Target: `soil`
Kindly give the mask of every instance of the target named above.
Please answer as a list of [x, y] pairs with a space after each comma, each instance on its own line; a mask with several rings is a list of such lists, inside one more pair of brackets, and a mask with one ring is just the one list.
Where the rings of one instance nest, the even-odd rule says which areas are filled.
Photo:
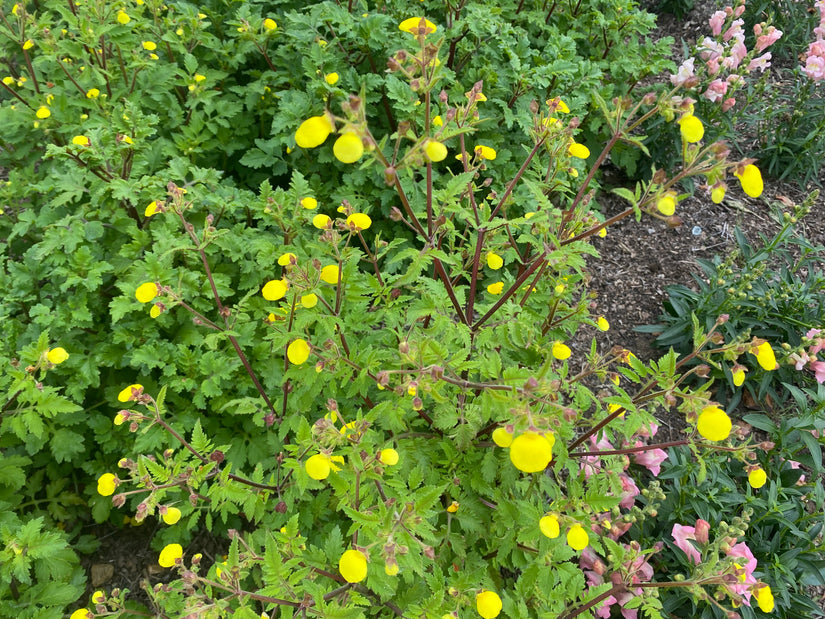
[[[746, 196], [735, 181], [730, 184], [725, 200], [715, 205], [703, 189], [678, 204], [677, 213], [684, 223], [679, 228], [669, 228], [664, 221], [645, 216], [639, 223], [630, 217], [610, 227], [607, 237], [594, 241], [602, 257], [587, 261], [592, 276], [591, 289], [598, 293], [598, 311], [608, 319], [611, 330], [598, 336], [607, 351], [614, 344], [630, 349], [643, 361], [658, 358], [663, 352], [655, 348], [652, 335], [635, 331], [636, 327], [657, 322], [668, 285], [681, 284], [696, 288], [692, 273], [701, 274], [695, 259], [726, 253], [734, 247], [733, 232], [738, 226], [753, 243], [762, 235], [772, 236], [778, 227], [770, 215], [777, 205], [789, 200], [797, 204], [813, 189], [825, 184], [825, 168], [819, 173], [819, 183], [803, 187], [791, 182], [779, 182], [766, 177], [764, 194], [758, 200]], [[96, 589], [128, 588], [131, 592], [129, 598], [147, 604], [149, 598], [141, 589], [141, 580], [153, 585], [164, 580], [170, 571], [157, 569], [157, 551], [149, 547], [156, 528], [149, 522], [140, 527], [127, 527], [115, 530], [104, 526], [94, 527], [102, 544], [97, 552], [82, 561], [89, 575], [89, 596]], [[676, 42], [673, 48], [675, 62], [681, 62], [682, 39], [689, 44], [706, 34], [708, 17], [718, 8], [714, 0], [700, 0], [682, 20], [666, 14], [659, 16], [659, 36], [673, 36]], [[821, 196], [799, 229], [816, 245], [825, 245], [825, 196]], [[663, 411], [660, 418], [662, 441], [679, 439], [685, 421], [678, 415]], [[605, 192], [598, 199], [606, 218], [626, 209], [626, 202]], [[203, 549], [211, 549], [213, 555], [221, 554], [220, 543], [207, 532], [191, 545], [205, 554], [207, 565], [214, 560]], [[586, 351], [592, 336], [593, 332], [581, 334], [577, 347]], [[813, 592], [825, 608], [825, 593], [821, 588]]]

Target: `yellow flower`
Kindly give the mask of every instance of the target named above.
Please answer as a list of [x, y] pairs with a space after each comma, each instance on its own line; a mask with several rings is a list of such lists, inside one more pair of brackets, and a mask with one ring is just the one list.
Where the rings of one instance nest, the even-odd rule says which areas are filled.
[[700, 435], [704, 438], [711, 441], [721, 441], [726, 439], [730, 434], [732, 427], [731, 421], [727, 414], [721, 409], [715, 406], [709, 406], [704, 408], [699, 416], [697, 423], [697, 429]]
[[726, 190], [725, 186], [721, 185], [713, 188], [711, 192], [711, 199], [713, 203], [717, 204], [721, 203], [725, 196]]
[[126, 419], [121, 412], [117, 413], [113, 419], [113, 424], [117, 426], [118, 426], [122, 425], [125, 421]]
[[304, 197], [300, 202], [303, 208], [310, 210], [317, 208], [318, 204], [316, 198], [312, 197]]
[[554, 514], [550, 514], [541, 518], [539, 522], [539, 527], [542, 534], [551, 539], [557, 538], [560, 534], [560, 529], [558, 517]]
[[150, 59], [154, 60], [158, 60], [159, 56], [157, 54], [153, 53], [150, 54]]
[[367, 557], [361, 552], [357, 550], [351, 549], [344, 552], [339, 561], [339, 571], [346, 581], [350, 583], [355, 583], [363, 581], [366, 577], [367, 573]]
[[381, 450], [379, 458], [383, 464], [390, 466], [396, 465], [399, 461], [399, 455], [396, 450], [391, 448]]
[[371, 225], [372, 221], [370, 217], [363, 213], [353, 213], [347, 217], [346, 222], [347, 226], [360, 230], [367, 230]]
[[669, 217], [675, 213], [676, 199], [675, 194], [668, 192], [657, 200], [657, 209], [664, 215]]
[[152, 301], [158, 294], [158, 286], [153, 282], [148, 282], [140, 285], [135, 292], [135, 296], [138, 301], [142, 303], [146, 303]]
[[444, 126], [443, 125], [443, 120], [441, 116], [440, 115], [436, 115], [432, 120], [432, 122], [433, 126], [438, 127]]
[[121, 25], [125, 25], [129, 23], [131, 20], [130, 16], [125, 12], [125, 11], [121, 10], [117, 12], [117, 20]]
[[504, 284], [502, 281], [499, 281], [494, 283], [487, 286], [487, 290], [489, 294], [495, 295], [499, 295], [503, 292]]
[[755, 468], [748, 473], [748, 480], [750, 485], [755, 489], [760, 488], [766, 484], [767, 478], [766, 472], [760, 467]]
[[494, 252], [488, 252], [486, 255], [486, 262], [488, 267], [493, 270], [497, 270], [503, 267], [504, 262], [501, 256]]
[[77, 135], [72, 138], [72, 143], [77, 146], [90, 147], [91, 143], [90, 139], [86, 136], [82, 135]]
[[476, 597], [476, 609], [480, 616], [485, 619], [493, 619], [499, 615], [502, 609], [502, 601], [498, 594], [492, 591], [482, 590]]
[[505, 427], [500, 426], [493, 430], [492, 434], [492, 438], [495, 444], [500, 447], [505, 448], [510, 447], [513, 442], [513, 434], [507, 431]]
[[295, 140], [297, 145], [302, 148], [314, 148], [321, 145], [334, 130], [334, 126], [330, 120], [326, 115], [311, 117], [303, 122], [299, 127], [295, 134]]
[[19, 11], [20, 7], [19, 4], [15, 3], [12, 8], [12, 15], [15, 16], [15, 17], [19, 15]]
[[22, 48], [24, 49], [22, 50], [27, 50], [31, 49], [34, 45], [33, 41], [31, 39], [27, 39], [23, 44]]
[[148, 204], [144, 212], [145, 217], [151, 217], [159, 212], [157, 202], [153, 200], [153, 201]]
[[762, 342], [756, 349], [755, 353], [752, 349], [750, 353], [755, 355], [759, 364], [764, 370], [771, 371], [777, 369], [777, 364], [774, 352], [769, 343], [767, 342]]
[[584, 145], [576, 142], [572, 142], [568, 148], [569, 154], [573, 157], [581, 159], [586, 159], [590, 156], [590, 152], [588, 148]]
[[424, 34], [429, 34], [434, 33], [437, 29], [436, 25], [422, 17], [412, 17], [414, 18], [409, 18], [403, 21], [399, 24], [399, 30], [413, 34], [419, 34], [420, 29], [420, 25], [423, 19], [425, 25]]
[[474, 150], [475, 154], [479, 157], [483, 159], [492, 161], [496, 159], [497, 153], [493, 148], [483, 145], [477, 145]]
[[49, 362], [55, 365], [57, 365], [63, 362], [70, 357], [65, 349], [61, 347], [57, 347], [48, 351], [47, 356]]
[[293, 259], [297, 262], [297, 258], [295, 254], [288, 252], [283, 254], [279, 257], [277, 262], [280, 266], [284, 266], [288, 265], [292, 263]]
[[277, 29], [277, 24], [274, 20], [270, 18], [266, 18], [263, 23], [263, 26], [265, 30], [269, 31], [273, 31]]
[[142, 41], [142, 46], [145, 50], [149, 51], [153, 51], [157, 49], [157, 44], [152, 41]]
[[564, 113], [570, 113], [570, 110], [566, 103], [558, 97], [545, 102], [548, 106], [555, 105], [556, 107], [556, 111]]
[[184, 31], [183, 28], [179, 28], [181, 27], [177, 28], [175, 32], [177, 36], [182, 36], [184, 35]]
[[265, 299], [269, 301], [277, 301], [285, 296], [289, 286], [286, 280], [280, 279], [282, 280], [271, 280], [265, 284], [262, 290], [262, 294]]
[[318, 297], [314, 293], [310, 293], [300, 297], [300, 302], [303, 307], [308, 309], [312, 308], [316, 306], [318, 301]]
[[542, 471], [548, 466], [552, 458], [552, 449], [556, 439], [552, 433], [540, 434], [529, 431], [515, 437], [510, 446], [510, 458], [515, 467], [524, 472], [530, 473]]
[[98, 590], [93, 593], [92, 597], [92, 601], [96, 604], [102, 604], [105, 600], [106, 596], [105, 595], [102, 591]]
[[110, 473], [105, 473], [98, 478], [97, 491], [101, 496], [111, 496], [115, 491], [117, 484], [117, 480], [116, 476]]
[[118, 401], [124, 403], [133, 399], [133, 392], [137, 391], [138, 392], [142, 390], [143, 386], [139, 384], [133, 384], [122, 390], [118, 395]]
[[336, 71], [328, 74], [327, 73], [324, 77], [325, 81], [330, 85], [334, 85], [335, 84], [339, 81], [339, 75]]
[[329, 475], [332, 469], [329, 456], [320, 453], [309, 457], [305, 463], [305, 469], [308, 475], [313, 479], [320, 481], [326, 479]]
[[199, 83], [206, 80], [206, 76], [199, 74], [196, 73], [193, 77], [196, 83]]
[[160, 554], [158, 562], [161, 567], [168, 568], [173, 567], [178, 559], [182, 558], [183, 552], [182, 546], [176, 543], [165, 545]]
[[41, 106], [36, 110], [35, 114], [38, 119], [44, 119], [48, 118], [51, 114], [50, 109], [46, 106]]
[[384, 571], [389, 576], [394, 576], [398, 574], [399, 570], [399, 567], [397, 563], [391, 563], [385, 564]]
[[329, 226], [331, 222], [331, 218], [327, 215], [323, 214], [319, 214], [314, 216], [312, 222], [313, 226], [319, 229], [325, 229]]
[[580, 551], [586, 548], [589, 544], [589, 536], [585, 528], [581, 525], [577, 523], [572, 526], [569, 530], [566, 537], [568, 545], [575, 550]]
[[426, 157], [433, 162], [439, 162], [445, 159], [447, 155], [447, 148], [443, 143], [433, 140], [428, 140], [424, 148]]
[[87, 619], [90, 613], [89, 609], [84, 608], [80, 608], [72, 613], [69, 619]]
[[337, 264], [329, 265], [322, 268], [320, 276], [321, 280], [327, 283], [334, 285], [338, 283], [339, 272], [339, 268]]
[[95, 88], [90, 88], [86, 93], [86, 97], [90, 99], [94, 99], [98, 97], [99, 97], [100, 93], [99, 89]]
[[363, 156], [364, 148], [361, 138], [353, 133], [344, 133], [338, 137], [333, 146], [333, 153], [336, 158], [343, 163], [353, 163], [359, 160]]
[[603, 316], [599, 316], [597, 320], [597, 328], [602, 331], [608, 331], [610, 327], [609, 323], [605, 317]]
[[553, 357], [559, 360], [564, 360], [570, 357], [571, 353], [571, 350], [568, 346], [561, 342], [554, 342], [551, 350]]
[[765, 585], [754, 592], [754, 596], [760, 609], [761, 610], [766, 613], [771, 613], [774, 609], [775, 604], [773, 595], [769, 585]]
[[452, 501], [450, 505], [445, 510], [449, 513], [456, 513], [460, 507], [460, 503], [457, 501]]
[[747, 370], [744, 366], [737, 365], [732, 368], [732, 374], [733, 384], [738, 387], [744, 383], [745, 379], [745, 374]]
[[692, 114], [687, 114], [679, 120], [681, 134], [686, 143], [695, 143], [701, 140], [704, 134], [704, 128], [701, 120]]
[[749, 164], [744, 169], [742, 174], [735, 174], [739, 180], [743, 190], [748, 196], [755, 198], [759, 197], [762, 194], [764, 185], [760, 170], [754, 164]]
[[2, 81], [5, 85], [9, 86], [15, 84], [16, 82], [14, 78], [10, 76], [5, 76]]
[[166, 507], [166, 513], [162, 517], [163, 521], [168, 525], [173, 525], [177, 523], [180, 519], [182, 514], [179, 508], [173, 507]]
[[291, 342], [287, 348], [287, 357], [290, 362], [295, 365], [300, 365], [306, 362], [309, 357], [311, 350], [306, 340], [300, 338]]

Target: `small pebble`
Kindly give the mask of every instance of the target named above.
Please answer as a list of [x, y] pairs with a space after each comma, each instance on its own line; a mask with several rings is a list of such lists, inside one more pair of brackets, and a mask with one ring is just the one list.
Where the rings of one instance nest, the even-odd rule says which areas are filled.
[[702, 230], [700, 226], [694, 226], [692, 229], [692, 233], [694, 236], [698, 236], [702, 234]]

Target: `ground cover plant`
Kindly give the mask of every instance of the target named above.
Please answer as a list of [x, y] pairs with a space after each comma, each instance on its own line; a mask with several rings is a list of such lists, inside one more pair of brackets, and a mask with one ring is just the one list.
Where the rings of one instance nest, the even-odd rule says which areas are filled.
[[[644, 364], [628, 349], [599, 344], [610, 324], [594, 310], [586, 259], [595, 253], [590, 241], [624, 218], [658, 218], [675, 226], [686, 186], [720, 195], [731, 182], [758, 198], [764, 183], [757, 163], [706, 137], [687, 83], [638, 86], [676, 70], [664, 42], [648, 38], [655, 19], [628, 1], [429, 3], [167, 3], [151, 0], [129, 3], [54, 1], [3, 6], [2, 150], [0, 164], [9, 174], [2, 188], [2, 424], [0, 428], [0, 615], [26, 617], [156, 616], [161, 617], [415, 617], [804, 616], [814, 611], [804, 585], [821, 581], [821, 394], [809, 386], [794, 393], [806, 413], [790, 426], [768, 418], [731, 419], [707, 383], [694, 386], [689, 377], [753, 362], [775, 373], [781, 342], [725, 329], [731, 313], [693, 324], [692, 349]], [[84, 531], [90, 521], [122, 527], [125, 520], [158, 524], [153, 543], [164, 580], [146, 583], [142, 598], [122, 588], [87, 592], [77, 557], [100, 543]], [[632, 186], [612, 189], [628, 206], [608, 219], [600, 213], [599, 172], [619, 144], [648, 156], [644, 130], [654, 123], [679, 160]], [[658, 444], [656, 415], [667, 409], [683, 414], [689, 429], [681, 439]], [[224, 540], [223, 555], [205, 556], [195, 540], [202, 529]], [[581, 330], [593, 335], [587, 350], [568, 345]]]

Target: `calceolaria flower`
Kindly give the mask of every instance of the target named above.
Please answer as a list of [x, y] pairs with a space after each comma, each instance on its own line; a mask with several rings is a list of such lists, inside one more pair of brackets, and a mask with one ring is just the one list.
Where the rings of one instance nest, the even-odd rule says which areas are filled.
[[435, 140], [428, 140], [424, 148], [425, 154], [428, 160], [432, 162], [439, 162], [445, 159], [447, 155], [447, 147], [442, 143]]
[[181, 545], [176, 543], [165, 545], [159, 556], [158, 562], [161, 567], [168, 568], [173, 567], [178, 559], [182, 558], [183, 554], [183, 549]]
[[295, 365], [301, 365], [306, 362], [310, 355], [311, 349], [306, 340], [299, 338], [291, 342], [287, 348], [287, 357], [290, 362]]
[[502, 294], [504, 286], [504, 282], [498, 281], [487, 286], [488, 293], [494, 295], [498, 295]]
[[388, 466], [392, 466], [396, 465], [399, 461], [399, 455], [396, 450], [391, 448], [381, 450], [379, 457], [379, 460], [384, 464]]
[[339, 560], [339, 572], [348, 583], [357, 583], [362, 581], [366, 578], [367, 572], [367, 557], [359, 550], [350, 549], [345, 551]]
[[586, 159], [590, 156], [590, 152], [588, 148], [583, 144], [575, 142], [572, 142], [568, 148], [568, 153], [573, 157], [580, 159]]
[[510, 446], [510, 458], [515, 467], [521, 471], [531, 473], [542, 471], [547, 467], [552, 459], [552, 449], [555, 442], [555, 436], [549, 432], [544, 434], [528, 431], [514, 438]]
[[773, 612], [775, 604], [773, 595], [769, 585], [764, 585], [752, 593], [753, 594], [761, 611], [768, 613]]
[[262, 296], [269, 301], [276, 301], [284, 297], [289, 287], [288, 282], [283, 279], [279, 280], [271, 280], [265, 284], [262, 290]]
[[[429, 34], [436, 32], [437, 26], [428, 20], [422, 17], [412, 17], [414, 18], [409, 18], [403, 21], [399, 24], [399, 30], [417, 35], [418, 33]], [[422, 21], [424, 22], [422, 31]]]
[[711, 441], [721, 441], [727, 439], [730, 434], [732, 427], [732, 423], [725, 411], [715, 406], [709, 406], [704, 408], [699, 416], [697, 423], [697, 429], [700, 435], [704, 438]]
[[144, 214], [145, 217], [150, 217], [160, 212], [158, 206], [157, 201], [153, 201], [149, 203], [145, 209]]
[[475, 153], [479, 158], [492, 161], [496, 159], [497, 154], [496, 150], [488, 146], [482, 145], [477, 145], [474, 150]]
[[764, 486], [767, 480], [767, 475], [765, 471], [760, 466], [748, 472], [748, 481], [751, 487], [755, 489], [762, 488], [760, 487]]
[[571, 353], [571, 349], [565, 344], [557, 341], [553, 343], [551, 351], [553, 357], [559, 360], [564, 360], [570, 357]]
[[339, 75], [336, 71], [328, 74], [327, 73], [324, 77], [327, 84], [332, 85], [336, 84], [339, 80]]
[[328, 265], [322, 268], [320, 276], [321, 280], [326, 283], [336, 285], [338, 282], [339, 272], [339, 268], [337, 264], [331, 264], [333, 265]]
[[671, 216], [675, 213], [676, 199], [676, 195], [672, 192], [668, 192], [657, 200], [657, 208], [659, 212], [668, 217]]
[[65, 349], [61, 347], [56, 347], [56, 348], [49, 350], [47, 354], [47, 357], [50, 363], [57, 365], [63, 362], [69, 358], [69, 355]]
[[695, 143], [700, 141], [704, 134], [704, 128], [701, 120], [692, 114], [687, 114], [679, 120], [681, 134], [686, 143]]
[[50, 109], [46, 106], [41, 106], [36, 110], [35, 114], [38, 119], [44, 119], [49, 118], [51, 114]]
[[347, 217], [346, 222], [347, 226], [356, 230], [367, 230], [371, 225], [372, 221], [370, 217], [364, 213], [353, 213]]
[[79, 146], [86, 147], [90, 147], [91, 143], [90, 139], [86, 136], [82, 135], [77, 135], [72, 138], [72, 144]]
[[143, 389], [143, 386], [139, 384], [134, 384], [127, 387], [120, 392], [118, 396], [118, 401], [124, 403], [134, 399], [136, 399], [137, 395], [141, 393]]
[[751, 350], [751, 353], [755, 355], [759, 364], [764, 370], [771, 371], [776, 369], [777, 364], [774, 352], [772, 348], [768, 342], [763, 342], [756, 347], [755, 350]]
[[483, 590], [476, 595], [476, 609], [480, 616], [486, 619], [493, 619], [499, 615], [502, 609], [502, 601], [498, 594], [493, 591]]
[[313, 226], [319, 229], [326, 229], [331, 223], [331, 219], [328, 215], [322, 214], [318, 214], [313, 217], [312, 222]]
[[180, 519], [182, 514], [179, 508], [175, 507], [167, 507], [165, 512], [162, 516], [163, 521], [168, 525], [173, 525], [177, 523]]
[[568, 545], [575, 550], [580, 551], [585, 549], [589, 544], [589, 536], [586, 529], [582, 525], [577, 523], [572, 526], [568, 531], [566, 538]]
[[308, 210], [314, 210], [318, 205], [317, 199], [313, 197], [309, 196], [301, 199], [300, 203], [302, 207]]
[[510, 431], [509, 433], [506, 428], [501, 426], [492, 431], [492, 436], [491, 434], [494, 443], [498, 446], [504, 448], [509, 448], [513, 441], [513, 435]]
[[158, 288], [155, 282], [147, 282], [142, 284], [136, 289], [135, 294], [136, 299], [141, 303], [147, 303], [153, 300], [158, 294]]
[[295, 134], [295, 140], [297, 145], [302, 148], [314, 148], [324, 143], [329, 135], [334, 131], [334, 126], [327, 115], [313, 116], [304, 121], [299, 127]]
[[263, 26], [265, 30], [269, 31], [273, 31], [277, 29], [277, 25], [276, 21], [270, 18], [266, 18], [263, 22]]
[[333, 146], [333, 153], [336, 158], [343, 163], [353, 163], [359, 160], [363, 156], [364, 148], [361, 138], [357, 135], [353, 133], [343, 133], [336, 141]]
[[743, 169], [741, 174], [735, 174], [739, 180], [743, 190], [748, 196], [755, 198], [759, 197], [762, 193], [764, 187], [761, 173], [757, 166], [750, 164]]
[[97, 491], [101, 496], [111, 496], [115, 491], [118, 481], [115, 475], [110, 473], [105, 473], [98, 478]]
[[560, 527], [558, 518], [554, 513], [541, 518], [539, 522], [539, 527], [542, 534], [551, 539], [557, 538], [560, 534]]
[[486, 254], [486, 262], [489, 269], [496, 270], [501, 269], [504, 263], [503, 258], [496, 253], [491, 251]]

